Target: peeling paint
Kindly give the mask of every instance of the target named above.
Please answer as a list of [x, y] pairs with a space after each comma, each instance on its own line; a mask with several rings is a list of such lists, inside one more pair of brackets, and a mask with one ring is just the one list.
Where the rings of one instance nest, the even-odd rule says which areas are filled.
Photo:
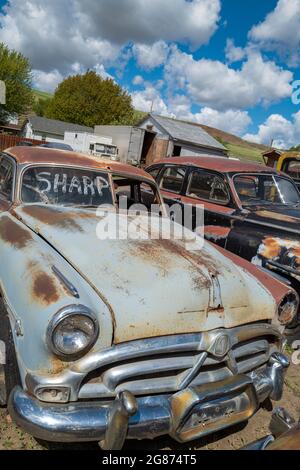
[[205, 233], [205, 236], [208, 240], [217, 241], [226, 239], [228, 235], [231, 230], [231, 227], [227, 227], [210, 225], [206, 225], [204, 229]]
[[276, 237], [272, 238], [266, 237], [259, 246], [257, 253], [258, 257], [268, 260], [272, 260], [278, 262], [284, 266], [290, 267], [300, 272], [300, 242], [295, 240], [283, 239]]

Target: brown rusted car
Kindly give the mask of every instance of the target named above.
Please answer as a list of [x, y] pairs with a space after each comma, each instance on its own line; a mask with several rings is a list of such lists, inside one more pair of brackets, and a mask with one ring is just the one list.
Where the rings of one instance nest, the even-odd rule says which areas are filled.
[[[205, 237], [220, 246], [271, 272], [275, 276], [292, 286], [300, 293], [300, 195], [294, 182], [290, 177], [271, 168], [257, 164], [244, 162], [238, 160], [210, 156], [206, 157], [176, 157], [167, 159], [150, 166], [146, 171], [156, 179], [166, 203], [170, 205], [176, 203], [184, 206], [204, 206]], [[289, 326], [297, 327], [299, 319]], [[289, 333], [296, 332], [291, 328]], [[192, 228], [196, 229], [195, 223]]]
[[[283, 354], [282, 326], [298, 308], [298, 295], [288, 286], [271, 278], [251, 264], [202, 239], [196, 234], [168, 220], [157, 184], [149, 174], [133, 167], [60, 150], [32, 147], [14, 147], [0, 154], [0, 361], [4, 369], [4, 382], [1, 374], [2, 403], [7, 402], [12, 419], [34, 436], [49, 441], [98, 441], [103, 449], [120, 449], [126, 439], [145, 439], [168, 434], [180, 442], [188, 441], [250, 418], [268, 397], [280, 400], [288, 361]], [[176, 230], [182, 230], [182, 238], [168, 238], [167, 222]], [[124, 213], [121, 203], [123, 196], [130, 211]], [[152, 213], [152, 205], [158, 206], [162, 217]], [[138, 204], [138, 214], [133, 216], [133, 207]], [[140, 238], [135, 236], [135, 227], [139, 227]], [[113, 231], [121, 226], [118, 237]]]

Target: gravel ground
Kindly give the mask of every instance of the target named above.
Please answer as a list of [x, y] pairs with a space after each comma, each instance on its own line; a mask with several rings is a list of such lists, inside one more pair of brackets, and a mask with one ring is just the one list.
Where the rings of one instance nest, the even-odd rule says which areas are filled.
[[[228, 450], [237, 449], [267, 434], [270, 417], [270, 406], [269, 409], [260, 409], [257, 413], [248, 423], [228, 429], [219, 433], [214, 434], [204, 439], [183, 445], [178, 444], [168, 437], [158, 438], [152, 441], [127, 441], [125, 448], [128, 450], [144, 449], [163, 450], [194, 450], [198, 449], [217, 450]], [[72, 444], [68, 445], [64, 444], [57, 445], [41, 443], [37, 441], [19, 428], [13, 423], [5, 408], [0, 409], [0, 450], [44, 450], [48, 448], [53, 449], [67, 449], [71, 450], [84, 449], [98, 449], [97, 443], [85, 444]], [[285, 389], [283, 398], [280, 402], [276, 402], [274, 406], [284, 406], [293, 417], [298, 419], [300, 415], [300, 366], [291, 365], [285, 380]]]

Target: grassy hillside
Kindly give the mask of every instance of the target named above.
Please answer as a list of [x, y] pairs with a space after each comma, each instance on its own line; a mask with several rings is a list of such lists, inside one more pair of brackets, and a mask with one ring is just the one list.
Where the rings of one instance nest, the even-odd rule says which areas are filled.
[[53, 95], [49, 93], [38, 90], [33, 90], [34, 95], [36, 100], [42, 99], [40, 100], [42, 100], [51, 98]]
[[246, 141], [241, 138], [234, 135], [205, 125], [200, 126], [209, 133], [213, 137], [225, 146], [228, 150], [230, 156], [244, 160], [248, 160], [255, 161], [260, 163], [264, 163], [262, 157], [262, 153], [266, 151], [269, 147], [262, 145], [253, 143]]

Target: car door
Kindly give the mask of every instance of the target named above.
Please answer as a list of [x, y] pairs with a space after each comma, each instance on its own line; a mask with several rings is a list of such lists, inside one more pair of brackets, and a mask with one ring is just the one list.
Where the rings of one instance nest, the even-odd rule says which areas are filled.
[[231, 229], [232, 216], [236, 215], [237, 209], [234, 204], [226, 177], [220, 173], [196, 167], [191, 167], [187, 176], [187, 182], [185, 190], [185, 194], [182, 198], [183, 204], [202, 205], [204, 209], [204, 215], [205, 235], [208, 239], [217, 243], [224, 247], [227, 235]]
[[12, 204], [13, 198], [13, 193], [15, 174], [15, 165], [13, 160], [9, 157], [4, 155], [0, 155], [0, 213], [7, 211]]
[[147, 171], [156, 179], [157, 182], [164, 200], [165, 205], [169, 207], [169, 215], [171, 219], [182, 225], [184, 224], [184, 205], [182, 202], [182, 197], [184, 193], [186, 182], [186, 175], [188, 171], [186, 165], [169, 164], [152, 167]]

